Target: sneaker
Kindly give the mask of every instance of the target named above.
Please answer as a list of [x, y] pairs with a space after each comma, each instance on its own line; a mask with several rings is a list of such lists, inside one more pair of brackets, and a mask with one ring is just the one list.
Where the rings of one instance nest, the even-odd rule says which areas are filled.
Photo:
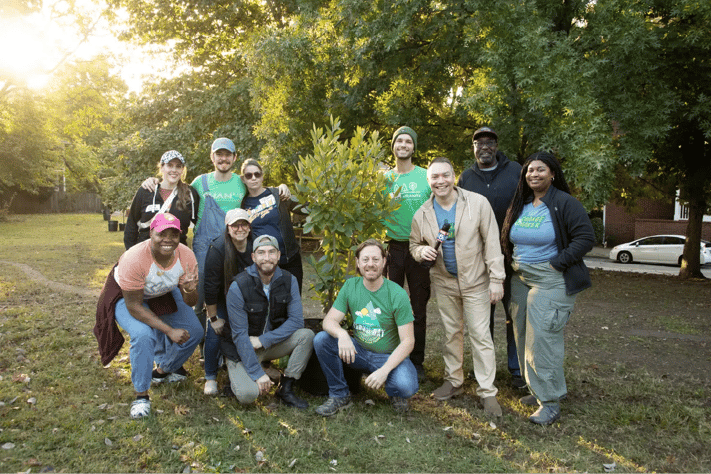
[[391, 403], [394, 411], [399, 414], [403, 414], [409, 410], [409, 403], [407, 398], [394, 396], [390, 397]]
[[209, 396], [213, 396], [218, 394], [218, 388], [217, 381], [215, 380], [206, 380], [204, 390], [204, 394]]
[[529, 421], [541, 425], [549, 425], [553, 423], [560, 418], [560, 407], [556, 405], [541, 405], [538, 409], [533, 415], [529, 417]]
[[522, 389], [527, 387], [527, 384], [525, 380], [522, 376], [518, 375], [513, 375], [511, 384], [513, 388], [518, 389]]
[[351, 406], [351, 400], [349, 395], [345, 397], [329, 397], [326, 402], [315, 409], [315, 412], [320, 415], [326, 417], [331, 416], [342, 410], [347, 408]]
[[132, 402], [130, 406], [130, 418], [137, 419], [145, 417], [150, 415], [151, 409], [151, 403], [149, 399], [139, 398]]
[[448, 400], [462, 394], [464, 390], [462, 386], [456, 387], [449, 381], [445, 381], [442, 386], [438, 388], [430, 395], [437, 400], [443, 401]]
[[538, 399], [537, 401], [536, 397], [531, 394], [530, 394], [520, 398], [519, 401], [521, 404], [529, 406], [539, 406]]
[[167, 373], [161, 374], [157, 372], [157, 369], [154, 369], [152, 373], [152, 382], [157, 384], [164, 383], [169, 383], [178, 382], [186, 379], [188, 375], [187, 371], [181, 366], [179, 369], [172, 373]]
[[502, 417], [502, 410], [495, 396], [491, 396], [487, 397], [482, 397], [481, 399], [483, 407], [485, 413], [491, 415], [498, 417]]

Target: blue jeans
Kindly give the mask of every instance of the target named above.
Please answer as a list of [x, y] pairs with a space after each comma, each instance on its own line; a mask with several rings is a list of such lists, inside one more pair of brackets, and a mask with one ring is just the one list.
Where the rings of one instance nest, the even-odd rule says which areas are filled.
[[[340, 398], [348, 396], [350, 392], [343, 370], [343, 363], [338, 354], [338, 340], [325, 331], [320, 331], [313, 340], [314, 349], [329, 387], [329, 397]], [[389, 397], [396, 397], [411, 398], [419, 389], [416, 369], [408, 357], [389, 373], [385, 385], [385, 390]], [[361, 346], [355, 339], [351, 338], [357, 351], [354, 363], [348, 365], [354, 369], [369, 373], [376, 371], [384, 365], [391, 354], [386, 353], [382, 354], [369, 351]]]
[[[206, 333], [204, 347], [204, 367], [206, 380], [216, 380], [219, 363], [220, 347], [219, 337], [214, 331], [211, 324], [206, 324]], [[219, 319], [227, 320], [227, 312], [225, 302], [217, 302], [217, 315]]]
[[[172, 293], [178, 308], [177, 312], [162, 316], [161, 319], [172, 327], [187, 330], [190, 334], [188, 341], [181, 345], [174, 343], [163, 333], [134, 318], [129, 312], [122, 297], [115, 305], [115, 318], [117, 323], [129, 334], [131, 343], [130, 351], [131, 369], [131, 378], [136, 392], [140, 393], [146, 391], [150, 388], [154, 361], [164, 372], [173, 372], [177, 370], [187, 361], [202, 338], [203, 331], [192, 308], [185, 304], [179, 289], [175, 288]], [[144, 307], [148, 308], [147, 303], [143, 302]]]
[[[511, 315], [510, 307], [511, 293], [511, 276], [508, 275], [504, 282], [504, 295], [502, 301], [502, 305], [505, 312], [506, 331], [507, 341], [508, 371], [514, 376], [521, 376], [514, 333], [514, 327]], [[490, 330], [493, 341], [494, 338], [494, 318], [496, 305], [492, 303], [490, 315]]]

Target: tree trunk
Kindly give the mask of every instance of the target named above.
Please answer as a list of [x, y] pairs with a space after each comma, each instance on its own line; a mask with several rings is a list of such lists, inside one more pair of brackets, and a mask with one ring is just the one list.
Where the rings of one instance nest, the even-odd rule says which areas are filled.
[[700, 245], [702, 225], [704, 212], [706, 208], [706, 203], [703, 197], [703, 193], [697, 192], [695, 197], [689, 198], [689, 219], [686, 232], [686, 239], [683, 254], [683, 259], [679, 273], [679, 277], [683, 279], [696, 278], [705, 278], [700, 269]]

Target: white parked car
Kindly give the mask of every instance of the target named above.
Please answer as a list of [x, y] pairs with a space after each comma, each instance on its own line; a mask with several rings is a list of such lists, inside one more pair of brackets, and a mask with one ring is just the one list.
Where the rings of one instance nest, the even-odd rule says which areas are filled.
[[[610, 252], [609, 258], [624, 263], [638, 262], [653, 263], [672, 264], [681, 265], [685, 240], [685, 236], [677, 235], [656, 235], [642, 238], [629, 243], [621, 244], [614, 247]], [[702, 266], [707, 262], [711, 262], [711, 248], [711, 244], [702, 240], [700, 252], [700, 262]]]

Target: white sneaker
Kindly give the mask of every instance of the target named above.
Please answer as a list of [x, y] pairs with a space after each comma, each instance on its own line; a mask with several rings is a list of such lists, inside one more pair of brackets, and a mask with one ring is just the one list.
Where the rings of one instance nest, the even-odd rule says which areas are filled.
[[218, 394], [218, 388], [217, 381], [215, 380], [206, 380], [205, 386], [204, 389], [204, 394], [209, 396], [213, 396]]
[[130, 408], [130, 417], [133, 419], [137, 419], [145, 417], [150, 415], [151, 409], [151, 403], [149, 399], [140, 398], [142, 399], [137, 399], [131, 403]]

